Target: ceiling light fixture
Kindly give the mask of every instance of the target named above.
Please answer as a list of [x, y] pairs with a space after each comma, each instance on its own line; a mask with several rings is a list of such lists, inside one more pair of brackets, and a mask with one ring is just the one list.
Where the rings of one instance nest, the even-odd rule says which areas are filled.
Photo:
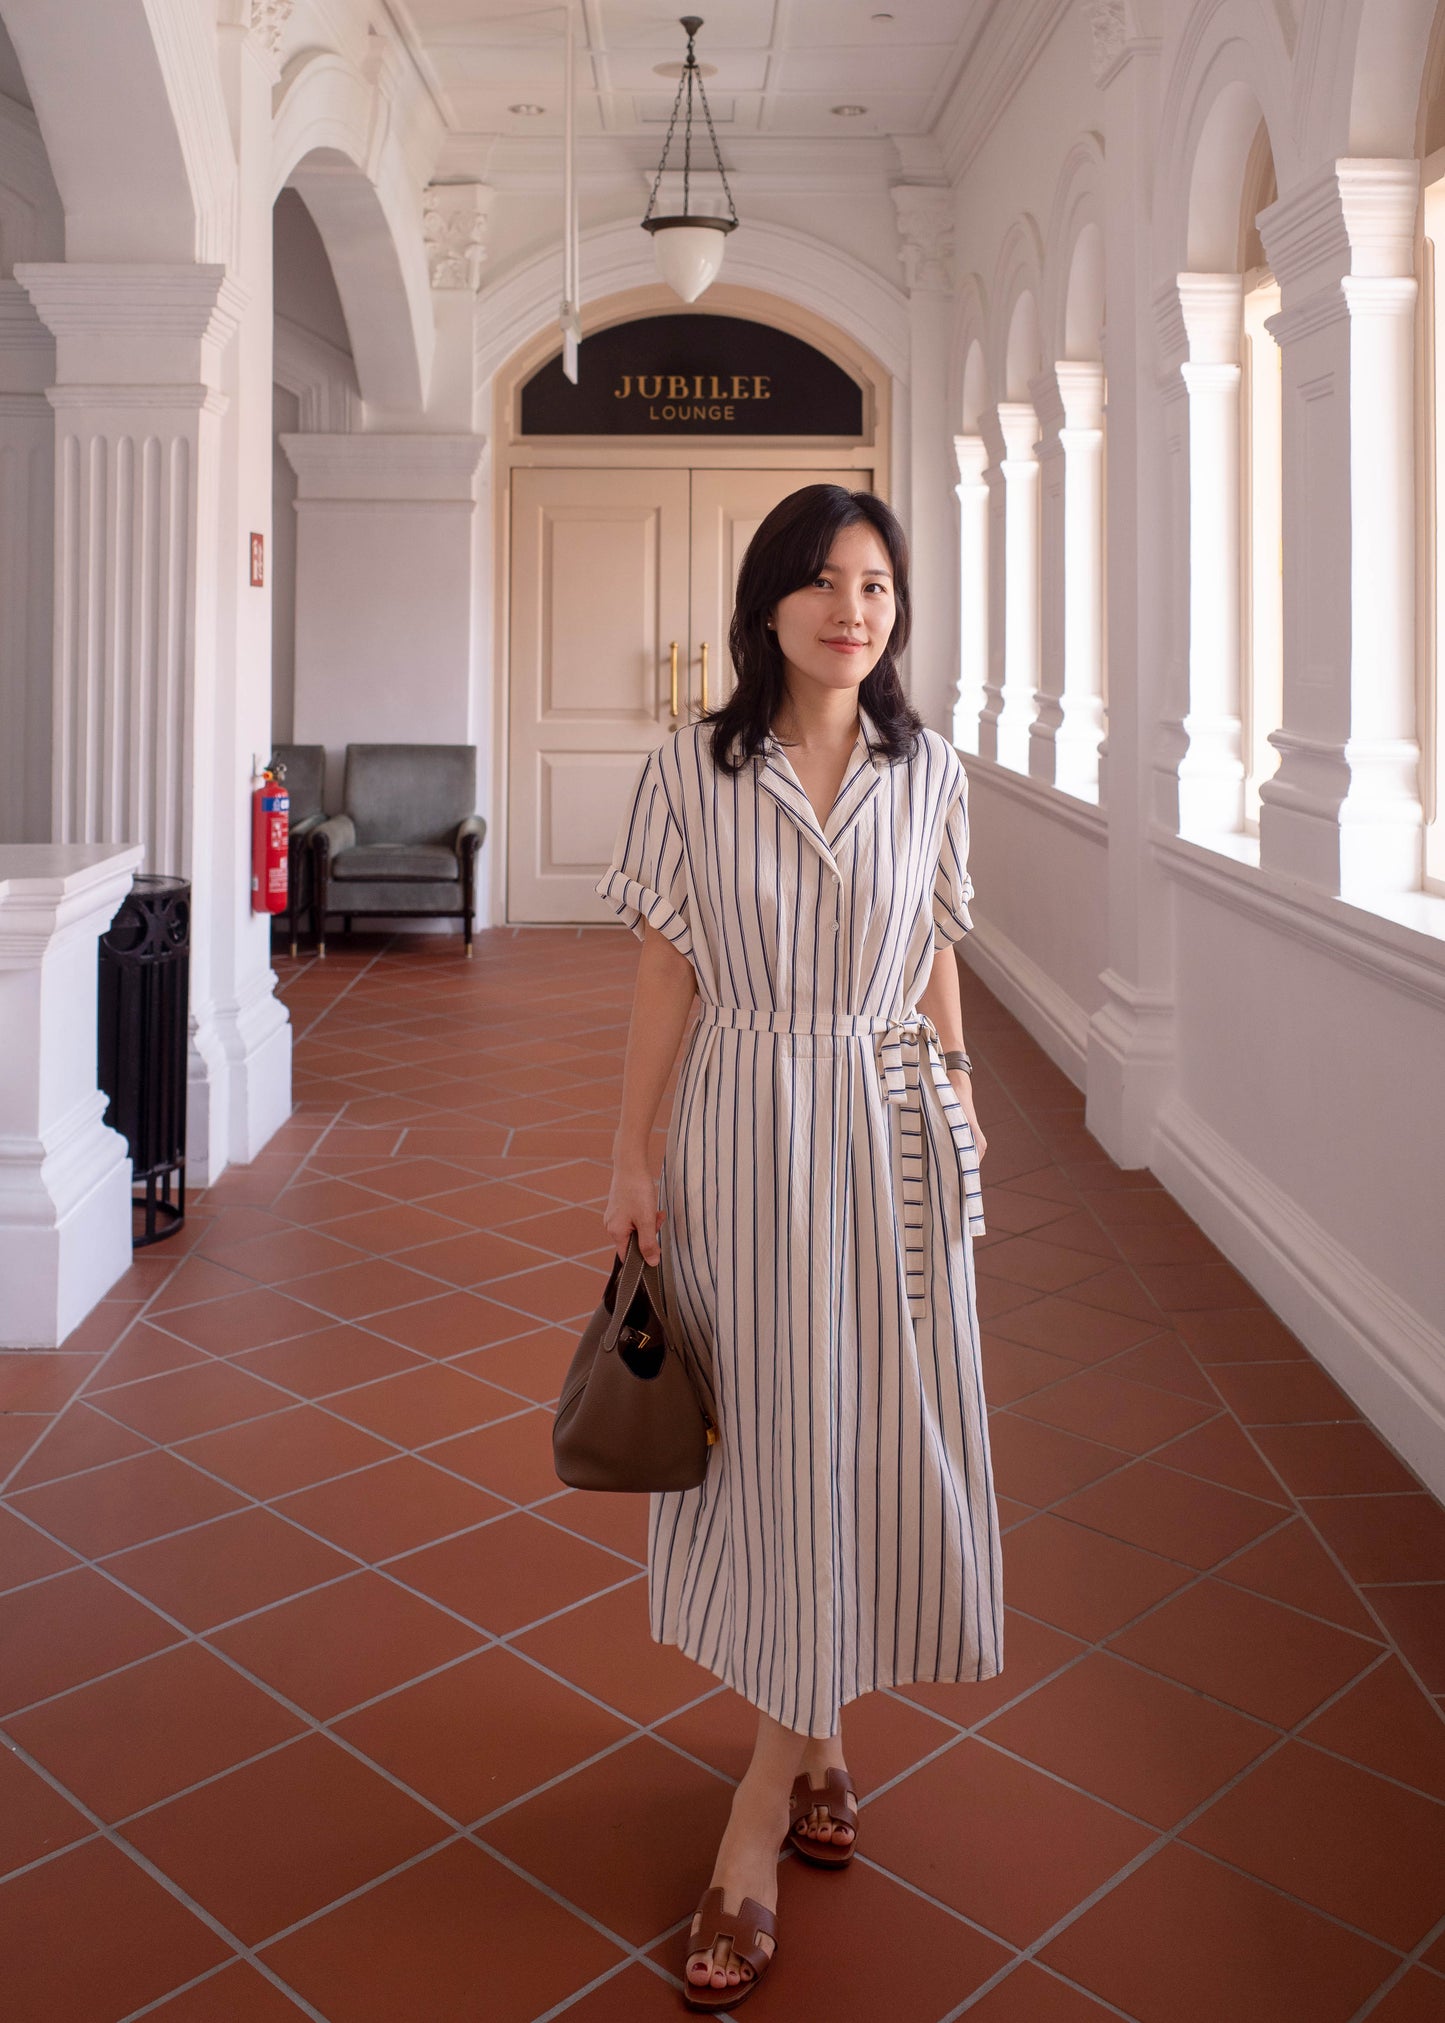
[[545, 108], [539, 104], [527, 103], [511, 104], [508, 109], [512, 114], [530, 118], [540, 116], [544, 113]]
[[[712, 283], [721, 267], [725, 235], [737, 227], [738, 218], [714, 130], [694, 46], [695, 36], [703, 24], [702, 17], [688, 16], [679, 19], [687, 35], [687, 49], [665, 142], [642, 227], [653, 236], [655, 256], [662, 277], [683, 301], [692, 302]], [[727, 218], [693, 213], [690, 202], [691, 158], [695, 95], [699, 102], [729, 210]], [[657, 217], [653, 212], [685, 97], [682, 209], [679, 213]]]
[[833, 115], [840, 117], [851, 118], [863, 116], [867, 111], [866, 106], [855, 104], [842, 104], [831, 108]]

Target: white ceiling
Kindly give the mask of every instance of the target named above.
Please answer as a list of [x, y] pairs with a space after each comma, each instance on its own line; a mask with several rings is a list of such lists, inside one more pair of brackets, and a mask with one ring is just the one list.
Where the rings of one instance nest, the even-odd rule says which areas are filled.
[[[932, 130], [994, 0], [702, 0], [697, 49], [718, 138], [918, 135]], [[563, 7], [506, 0], [391, 0], [456, 135], [533, 137], [562, 131]], [[688, 0], [577, 0], [579, 133], [639, 137], [662, 144], [686, 39], [678, 20]], [[842, 103], [867, 107], [861, 117], [839, 117], [832, 109]], [[541, 105], [542, 116], [528, 117], [509, 110], [517, 102]], [[659, 65], [675, 66], [672, 78], [657, 75]]]

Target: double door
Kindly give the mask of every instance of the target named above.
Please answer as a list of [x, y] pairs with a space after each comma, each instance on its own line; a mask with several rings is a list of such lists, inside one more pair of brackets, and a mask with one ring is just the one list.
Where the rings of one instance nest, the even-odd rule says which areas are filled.
[[673, 730], [726, 699], [734, 683], [726, 642], [739, 563], [758, 524], [779, 500], [800, 486], [827, 481], [867, 489], [871, 472], [806, 470], [523, 468], [512, 479], [507, 920], [514, 923], [593, 923], [614, 917], [594, 893], [644, 756]]

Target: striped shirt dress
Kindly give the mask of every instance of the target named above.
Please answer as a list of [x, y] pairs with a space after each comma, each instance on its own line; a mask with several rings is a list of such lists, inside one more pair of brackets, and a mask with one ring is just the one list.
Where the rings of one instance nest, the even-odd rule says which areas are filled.
[[712, 1389], [720, 1435], [699, 1488], [652, 1496], [649, 1531], [649, 1623], [654, 1640], [678, 1647], [784, 1726], [818, 1737], [836, 1733], [841, 1706], [865, 1692], [902, 1682], [987, 1680], [1002, 1668], [1000, 1544], [981, 1373], [971, 1238], [982, 1231], [977, 1153], [967, 1119], [944, 1071], [936, 1028], [916, 1007], [934, 957], [969, 931], [966, 779], [960, 757], [939, 733], [924, 729], [912, 759], [890, 761], [866, 712], [836, 801], [822, 825], [776, 737], [733, 778], [713, 766], [707, 725], [684, 725], [647, 758], [598, 891], [640, 940], [650, 921], [695, 967], [699, 1006], [678, 1074], [660, 1184], [663, 1291]]

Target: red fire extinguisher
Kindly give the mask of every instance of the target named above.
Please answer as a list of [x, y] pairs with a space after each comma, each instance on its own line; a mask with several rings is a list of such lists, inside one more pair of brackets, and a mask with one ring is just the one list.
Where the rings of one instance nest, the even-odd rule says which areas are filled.
[[289, 797], [276, 771], [269, 768], [256, 771], [252, 780], [252, 858], [251, 875], [252, 909], [255, 913], [276, 914], [286, 909], [288, 890]]

